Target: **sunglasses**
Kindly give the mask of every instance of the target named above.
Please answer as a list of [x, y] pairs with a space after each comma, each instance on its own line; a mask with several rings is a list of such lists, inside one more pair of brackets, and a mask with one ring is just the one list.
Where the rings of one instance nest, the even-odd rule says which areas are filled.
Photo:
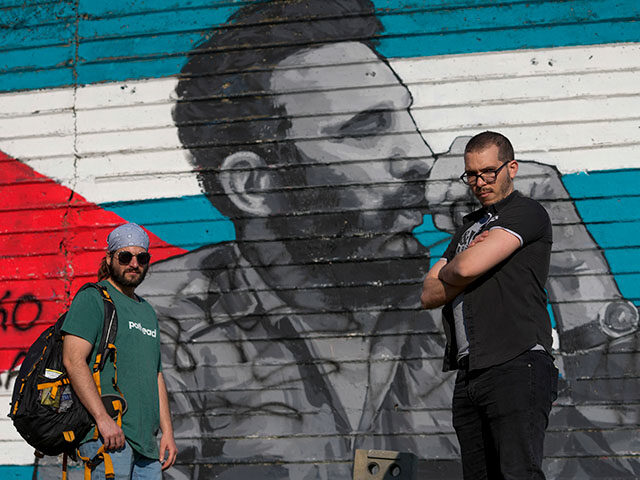
[[151, 256], [148, 252], [142, 252], [136, 255], [135, 255], [128, 251], [123, 251], [118, 253], [117, 257], [118, 261], [121, 265], [127, 265], [130, 263], [134, 256], [136, 257], [138, 264], [143, 266], [148, 264]]

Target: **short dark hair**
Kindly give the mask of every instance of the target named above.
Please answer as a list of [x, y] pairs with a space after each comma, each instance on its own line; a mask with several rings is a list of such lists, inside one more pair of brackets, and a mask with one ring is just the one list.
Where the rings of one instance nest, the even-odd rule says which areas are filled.
[[514, 160], [514, 150], [511, 143], [507, 137], [497, 132], [490, 131], [486, 131], [472, 137], [467, 144], [465, 148], [465, 155], [468, 153], [481, 151], [493, 145], [498, 146], [498, 157], [501, 163], [505, 163]]
[[[300, 50], [330, 43], [358, 41], [374, 49], [376, 37], [383, 29], [370, 0], [289, 0], [249, 4], [232, 15], [226, 24], [216, 29], [210, 39], [195, 47], [181, 71], [181, 77], [176, 88], [178, 99], [173, 115], [182, 145], [190, 150], [203, 189], [210, 195], [222, 192], [217, 180], [217, 171], [225, 158], [240, 149], [254, 152], [270, 164], [293, 159], [297, 152], [292, 142], [286, 142], [286, 134], [291, 125], [283, 107], [275, 104], [270, 82], [274, 68], [283, 60]], [[213, 202], [224, 209], [232, 207], [223, 195], [214, 200], [210, 197]]]

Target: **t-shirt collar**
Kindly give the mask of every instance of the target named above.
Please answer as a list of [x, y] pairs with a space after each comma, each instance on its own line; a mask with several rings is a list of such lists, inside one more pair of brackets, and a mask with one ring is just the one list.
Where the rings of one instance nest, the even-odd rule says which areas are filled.
[[523, 196], [518, 190], [515, 190], [503, 199], [497, 202], [486, 207], [483, 207], [465, 216], [464, 219], [466, 221], [471, 220], [475, 220], [484, 216], [488, 213], [492, 215], [492, 216], [497, 214], [511, 202], [515, 198]]

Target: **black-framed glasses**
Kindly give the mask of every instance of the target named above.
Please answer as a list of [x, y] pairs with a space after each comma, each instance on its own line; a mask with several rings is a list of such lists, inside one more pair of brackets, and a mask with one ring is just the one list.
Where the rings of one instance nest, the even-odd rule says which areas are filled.
[[118, 262], [122, 265], [128, 265], [135, 256], [139, 265], [146, 265], [149, 263], [151, 255], [147, 252], [142, 252], [135, 255], [128, 251], [120, 251], [117, 256]]
[[509, 162], [507, 161], [498, 168], [493, 170], [487, 170], [482, 172], [474, 173], [465, 172], [459, 177], [462, 182], [468, 185], [476, 185], [478, 178], [480, 178], [487, 184], [493, 184], [496, 180], [498, 174], [500, 170], [504, 168]]

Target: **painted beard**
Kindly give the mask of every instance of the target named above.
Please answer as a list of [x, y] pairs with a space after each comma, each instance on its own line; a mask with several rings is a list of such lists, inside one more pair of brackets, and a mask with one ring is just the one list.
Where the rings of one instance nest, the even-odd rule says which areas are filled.
[[[112, 264], [108, 266], [111, 280], [124, 287], [137, 287], [144, 279], [147, 273], [149, 266], [135, 268], [131, 268], [128, 266], [120, 266], [120, 268], [114, 268], [113, 262]], [[128, 280], [125, 275], [129, 272], [140, 272], [139, 276]], [[112, 262], [118, 260], [114, 259]]]

